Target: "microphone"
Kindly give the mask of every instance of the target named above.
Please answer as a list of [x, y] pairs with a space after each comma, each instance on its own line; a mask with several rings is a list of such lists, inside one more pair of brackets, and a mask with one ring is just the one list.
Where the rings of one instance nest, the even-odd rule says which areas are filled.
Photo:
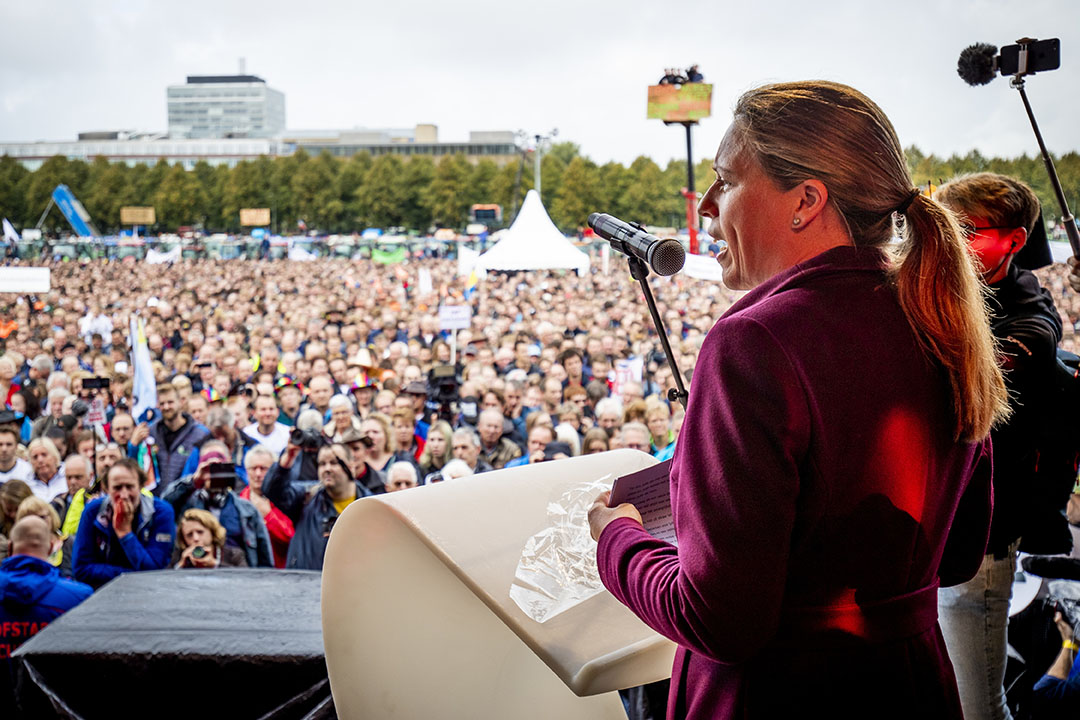
[[997, 46], [985, 43], [976, 43], [966, 48], [961, 52], [958, 62], [958, 75], [968, 84], [974, 86], [989, 84], [994, 78], [997, 67]]
[[648, 233], [639, 226], [625, 222], [608, 214], [593, 213], [588, 216], [588, 225], [601, 237], [609, 241], [616, 250], [626, 255], [635, 257], [645, 262], [657, 275], [664, 276], [673, 275], [681, 270], [685, 262], [685, 249], [679, 241], [674, 239], [660, 239]]

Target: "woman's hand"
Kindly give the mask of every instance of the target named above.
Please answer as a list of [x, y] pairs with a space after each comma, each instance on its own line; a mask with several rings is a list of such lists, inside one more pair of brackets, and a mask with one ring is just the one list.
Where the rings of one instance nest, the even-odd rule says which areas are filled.
[[605, 491], [598, 496], [589, 510], [588, 517], [592, 539], [597, 540], [606, 526], [615, 520], [622, 517], [628, 517], [643, 525], [642, 517], [634, 505], [625, 503], [613, 508], [608, 507], [610, 496], [610, 491]]
[[178, 565], [182, 568], [188, 567], [193, 568], [212, 568], [217, 567], [218, 562], [214, 548], [202, 548], [207, 552], [201, 557], [196, 557], [192, 554], [195, 548], [200, 546], [196, 545], [192, 545], [185, 548], [182, 552]]

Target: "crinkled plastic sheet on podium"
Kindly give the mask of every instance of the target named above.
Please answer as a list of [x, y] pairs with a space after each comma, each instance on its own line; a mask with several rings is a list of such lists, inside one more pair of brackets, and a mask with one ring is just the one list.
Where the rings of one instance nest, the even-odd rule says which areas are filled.
[[530, 538], [551, 525], [548, 508], [576, 486], [633, 472], [656, 463], [648, 454], [625, 449], [593, 455], [514, 468], [362, 500], [350, 505], [335, 525], [325, 557], [322, 591], [323, 635], [330, 681], [338, 716], [351, 719], [494, 718], [625, 719], [617, 690], [667, 678], [670, 673], [675, 646], [646, 626], [604, 590], [541, 623], [529, 616], [509, 596], [523, 549]]

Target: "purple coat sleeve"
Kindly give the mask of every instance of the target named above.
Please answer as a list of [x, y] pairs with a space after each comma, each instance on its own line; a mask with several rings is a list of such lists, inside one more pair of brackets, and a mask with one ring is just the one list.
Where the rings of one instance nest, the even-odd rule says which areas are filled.
[[653, 629], [682, 646], [718, 662], [740, 663], [771, 640], [779, 622], [801, 474], [808, 470], [799, 466], [809, 444], [810, 411], [796, 367], [769, 331], [754, 319], [739, 316], [722, 320], [705, 341], [698, 359], [687, 414], [672, 465], [672, 499], [679, 549], [652, 538], [635, 521], [624, 519], [611, 523], [600, 536], [597, 555], [600, 575], [606, 587]]

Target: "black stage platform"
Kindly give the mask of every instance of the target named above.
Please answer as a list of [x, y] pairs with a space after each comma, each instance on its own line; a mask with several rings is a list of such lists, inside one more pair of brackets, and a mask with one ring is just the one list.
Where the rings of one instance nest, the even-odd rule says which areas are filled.
[[249, 569], [169, 570], [124, 574], [107, 584], [81, 605], [55, 621], [16, 652], [18, 696], [28, 718], [59, 717], [74, 719], [144, 717], [305, 719], [318, 720], [335, 717], [324, 658], [320, 609], [320, 572]]

